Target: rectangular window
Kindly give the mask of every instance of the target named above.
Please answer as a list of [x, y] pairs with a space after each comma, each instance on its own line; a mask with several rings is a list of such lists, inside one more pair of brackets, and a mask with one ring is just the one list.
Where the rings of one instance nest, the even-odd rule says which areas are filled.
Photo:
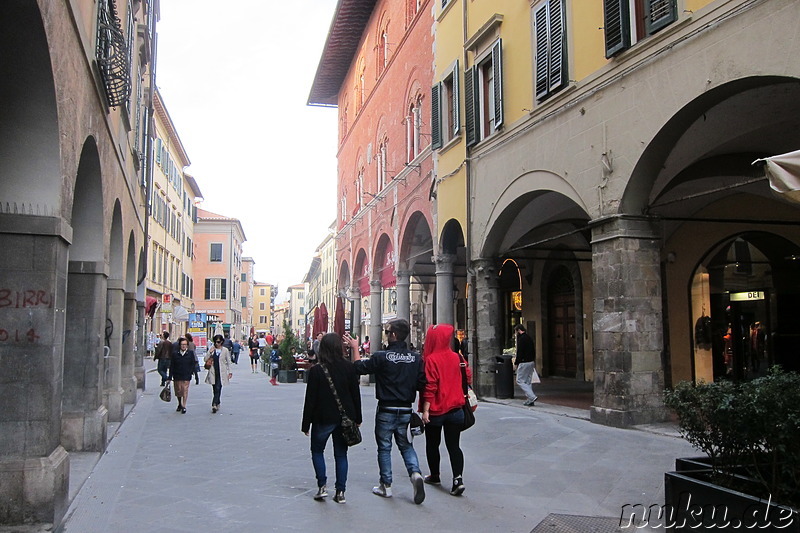
[[262, 324], [266, 324], [267, 322], [267, 316], [259, 316], [259, 323]]
[[246, 296], [242, 296], [241, 299], [241, 306], [244, 308], [248, 307], [247, 306], [247, 298]]
[[265, 303], [261, 302], [263, 303], [259, 303], [259, 310], [263, 311], [266, 310], [266, 306]]
[[210, 248], [210, 262], [222, 262], [223, 252], [223, 247], [222, 243], [211, 243]]
[[501, 127], [503, 123], [502, 54], [502, 40], [498, 39], [491, 48], [491, 52], [474, 66], [465, 72], [465, 98], [466, 134], [467, 146], [471, 146], [490, 135]]
[[644, 38], [655, 33], [677, 19], [677, 0], [603, 0], [605, 41], [606, 57], [609, 58], [627, 49], [634, 44]]
[[227, 286], [227, 280], [223, 278], [205, 278], [205, 300], [225, 300], [227, 297], [226, 284]]
[[266, 290], [265, 288], [261, 288], [260, 291], [260, 296], [265, 296], [266, 294]]
[[243, 272], [242, 274], [241, 272], [241, 281], [243, 282], [247, 282], [247, 273]]
[[536, 48], [535, 53], [535, 75], [536, 97], [539, 101], [544, 100], [567, 85], [567, 62], [564, 0], [546, 0], [535, 9], [534, 18]]

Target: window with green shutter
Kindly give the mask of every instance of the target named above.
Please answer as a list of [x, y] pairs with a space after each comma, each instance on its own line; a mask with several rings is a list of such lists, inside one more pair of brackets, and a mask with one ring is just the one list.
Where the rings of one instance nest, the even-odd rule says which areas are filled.
[[432, 143], [431, 148], [434, 150], [442, 147], [442, 130], [441, 126], [442, 118], [440, 97], [442, 90], [442, 84], [438, 83], [431, 88], [431, 127]]
[[536, 45], [535, 56], [535, 83], [537, 100], [544, 100], [559, 90], [566, 86], [568, 78], [567, 73], [566, 28], [564, 5], [564, 0], [547, 0], [539, 5], [534, 11], [535, 41]]
[[605, 44], [605, 57], [609, 58], [617, 53], [630, 47], [631, 43], [630, 30], [630, 21], [629, 0], [604, 0], [604, 22]]
[[650, 36], [677, 19], [677, 0], [649, 0], [646, 20], [647, 24], [647, 32]]
[[604, 26], [606, 55], [607, 59], [629, 48], [641, 40], [655, 33], [677, 20], [677, 0], [603, 0], [604, 14]]
[[465, 72], [464, 90], [465, 94], [465, 124], [468, 148], [487, 137], [502, 126], [504, 120], [502, 79], [503, 75], [502, 40], [498, 39], [493, 45], [486, 56], [478, 60], [477, 64]]

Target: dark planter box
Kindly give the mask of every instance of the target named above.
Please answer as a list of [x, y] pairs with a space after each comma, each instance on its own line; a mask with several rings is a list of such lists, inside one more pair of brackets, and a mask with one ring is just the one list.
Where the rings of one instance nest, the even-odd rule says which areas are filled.
[[[675, 461], [678, 471], [665, 473], [665, 505], [662, 516], [656, 517], [651, 509], [650, 516], [645, 518], [652, 526], [656, 520], [670, 531], [693, 531], [709, 529], [728, 531], [755, 530], [759, 531], [800, 533], [800, 517], [797, 512], [770, 500], [766, 500], [714, 484], [709, 481], [711, 472], [702, 458], [688, 458]], [[735, 476], [744, 485], [754, 482], [742, 476]]]
[[278, 377], [278, 382], [283, 383], [297, 383], [297, 370], [279, 370]]

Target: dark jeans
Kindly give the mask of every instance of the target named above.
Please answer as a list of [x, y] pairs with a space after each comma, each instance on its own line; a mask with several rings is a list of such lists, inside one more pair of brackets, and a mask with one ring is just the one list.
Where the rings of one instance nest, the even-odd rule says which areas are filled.
[[238, 360], [240, 352], [232, 352], [232, 359], [234, 364], [238, 364]]
[[157, 366], [157, 370], [162, 379], [162, 385], [164, 385], [164, 382], [168, 380], [168, 371], [170, 366], [171, 360], [162, 358], [158, 360]]
[[212, 385], [213, 395], [212, 406], [220, 406], [220, 399], [222, 387], [222, 383], [217, 383]]
[[327, 484], [326, 466], [324, 452], [328, 437], [332, 435], [336, 475], [335, 490], [345, 491], [348, 471], [347, 446], [343, 438], [340, 424], [319, 424], [313, 423], [310, 431], [312, 462], [315, 472], [318, 488]]
[[460, 447], [460, 435], [464, 420], [464, 415], [462, 409], [458, 408], [442, 415], [430, 417], [429, 423], [425, 425], [426, 447], [426, 455], [431, 475], [440, 477], [440, 449], [442, 429], [444, 430], [445, 444], [449, 455], [453, 478], [463, 475], [464, 460], [463, 453]]

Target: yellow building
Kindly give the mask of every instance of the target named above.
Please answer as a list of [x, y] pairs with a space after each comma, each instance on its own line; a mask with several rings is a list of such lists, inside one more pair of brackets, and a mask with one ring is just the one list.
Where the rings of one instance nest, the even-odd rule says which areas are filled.
[[277, 294], [277, 287], [268, 283], [253, 282], [252, 289], [252, 322], [255, 329], [256, 333], [271, 333], [275, 334], [281, 330], [276, 330], [273, 323], [273, 317], [274, 299]]
[[[494, 356], [514, 344], [513, 325], [523, 322], [535, 339], [540, 373], [594, 384], [593, 421], [622, 426], [663, 419], [662, 389], [683, 379], [750, 378], [761, 374], [771, 362], [800, 369], [790, 338], [800, 325], [800, 316], [789, 303], [800, 289], [795, 257], [800, 257], [797, 207], [773, 191], [754, 160], [796, 150], [800, 100], [800, 43], [790, 39], [778, 50], [772, 36], [793, 35], [800, 22], [797, 0], [604, 0], [538, 0], [533, 2], [444, 0], [436, 3], [434, 96], [440, 98], [432, 116], [435, 149], [438, 253], [466, 257], [464, 271], [471, 310], [468, 331], [479, 394], [492, 395]], [[706, 319], [709, 342], [697, 342], [695, 325]], [[760, 330], [763, 346], [755, 347]]]

